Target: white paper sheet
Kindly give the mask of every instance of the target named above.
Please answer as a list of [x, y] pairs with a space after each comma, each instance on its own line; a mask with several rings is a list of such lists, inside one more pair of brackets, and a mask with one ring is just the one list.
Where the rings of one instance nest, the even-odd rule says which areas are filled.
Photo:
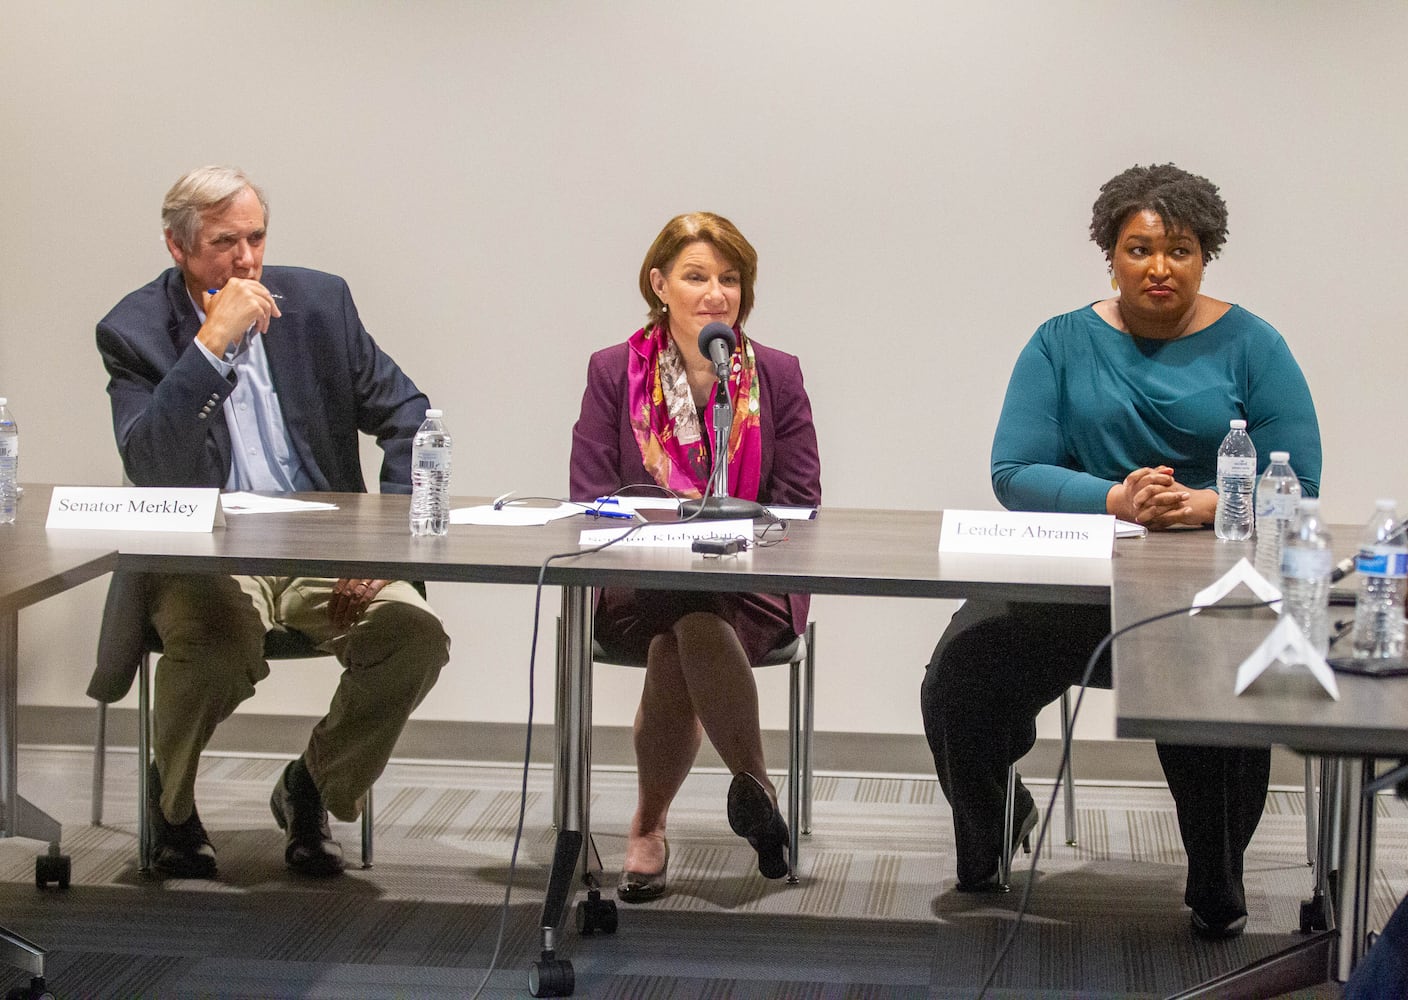
[[584, 508], [579, 504], [561, 503], [556, 506], [530, 506], [518, 504], [507, 504], [496, 510], [492, 504], [472, 507], [452, 509], [450, 513], [450, 523], [456, 524], [526, 526], [544, 525], [554, 520], [582, 513]]
[[307, 511], [318, 510], [337, 510], [337, 505], [325, 502], [307, 501], [284, 497], [271, 497], [245, 492], [232, 492], [221, 494], [221, 505], [226, 514], [240, 514]]

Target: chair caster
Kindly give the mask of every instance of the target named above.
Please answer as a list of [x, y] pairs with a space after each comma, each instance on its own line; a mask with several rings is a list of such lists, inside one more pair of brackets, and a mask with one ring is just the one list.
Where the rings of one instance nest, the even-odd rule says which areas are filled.
[[554, 959], [552, 951], [544, 951], [539, 961], [532, 964], [529, 971], [529, 992], [532, 997], [571, 996], [575, 986], [575, 979], [571, 961]]
[[1328, 930], [1330, 926], [1329, 909], [1329, 899], [1325, 896], [1317, 895], [1311, 899], [1303, 901], [1300, 906], [1300, 933], [1308, 934]]
[[35, 879], [37, 888], [43, 889], [51, 884], [56, 884], [61, 889], [66, 889], [70, 886], [71, 872], [71, 856], [54, 853], [37, 856], [35, 866]]
[[48, 990], [43, 977], [34, 977], [28, 986], [15, 987], [6, 993], [6, 1000], [55, 1000], [55, 995]]
[[586, 899], [578, 903], [576, 911], [577, 928], [580, 935], [589, 936], [599, 932], [605, 934], [615, 934], [618, 928], [618, 915], [615, 901], [602, 899], [599, 889], [590, 889]]

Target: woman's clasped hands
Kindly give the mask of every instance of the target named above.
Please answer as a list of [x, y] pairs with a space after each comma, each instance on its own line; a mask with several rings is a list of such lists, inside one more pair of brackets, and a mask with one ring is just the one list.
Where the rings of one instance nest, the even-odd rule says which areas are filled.
[[1180, 525], [1198, 526], [1210, 523], [1214, 517], [1217, 499], [1216, 491], [1191, 489], [1176, 481], [1172, 467], [1161, 466], [1136, 468], [1111, 489], [1107, 501], [1107, 511], [1122, 519], [1142, 524], [1154, 531]]

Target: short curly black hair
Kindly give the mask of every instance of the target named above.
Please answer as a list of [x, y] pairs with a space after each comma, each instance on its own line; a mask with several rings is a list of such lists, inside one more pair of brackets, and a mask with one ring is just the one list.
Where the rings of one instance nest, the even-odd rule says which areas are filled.
[[1206, 178], [1185, 171], [1171, 163], [1130, 167], [1103, 184], [1093, 207], [1089, 235], [1110, 261], [1121, 229], [1131, 215], [1147, 209], [1157, 213], [1168, 231], [1180, 230], [1191, 232], [1199, 241], [1204, 265], [1216, 257], [1224, 244], [1227, 234], [1227, 208], [1215, 185]]

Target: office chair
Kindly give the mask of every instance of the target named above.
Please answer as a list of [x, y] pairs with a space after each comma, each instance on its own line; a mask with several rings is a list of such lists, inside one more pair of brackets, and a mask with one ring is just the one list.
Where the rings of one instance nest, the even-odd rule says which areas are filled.
[[[102, 824], [106, 747], [107, 692], [115, 693], [114, 701], [123, 694], [103, 685], [98, 678], [105, 677], [110, 686], [116, 659], [124, 659], [133, 652], [137, 652], [138, 716], [138, 810], [139, 871], [149, 871], [151, 859], [150, 829], [146, 806], [151, 725], [151, 657], [162, 652], [161, 640], [145, 615], [142, 603], [125, 603], [118, 597], [118, 578], [115, 574], [104, 612], [99, 649], [99, 661], [89, 693], [96, 698], [98, 707], [94, 759], [91, 820], [94, 826]], [[312, 640], [298, 632], [275, 630], [265, 636], [264, 657], [269, 660], [320, 658], [331, 655], [316, 648]], [[370, 787], [367, 792], [361, 822], [361, 864], [364, 869], [373, 865], [373, 796]], [[134, 650], [124, 646], [114, 638], [133, 625], [129, 617], [140, 608], [140, 647]]]
[[[788, 799], [787, 816], [789, 828], [788, 883], [798, 883], [799, 834], [811, 834], [812, 782], [812, 767], [811, 763], [814, 709], [815, 622], [808, 622], [803, 634], [770, 650], [754, 668], [790, 665]], [[640, 668], [647, 666], [645, 660], [609, 654], [594, 640], [593, 645], [593, 663]], [[563, 655], [564, 637], [558, 620], [558, 657]], [[561, 816], [554, 820], [561, 826]]]

